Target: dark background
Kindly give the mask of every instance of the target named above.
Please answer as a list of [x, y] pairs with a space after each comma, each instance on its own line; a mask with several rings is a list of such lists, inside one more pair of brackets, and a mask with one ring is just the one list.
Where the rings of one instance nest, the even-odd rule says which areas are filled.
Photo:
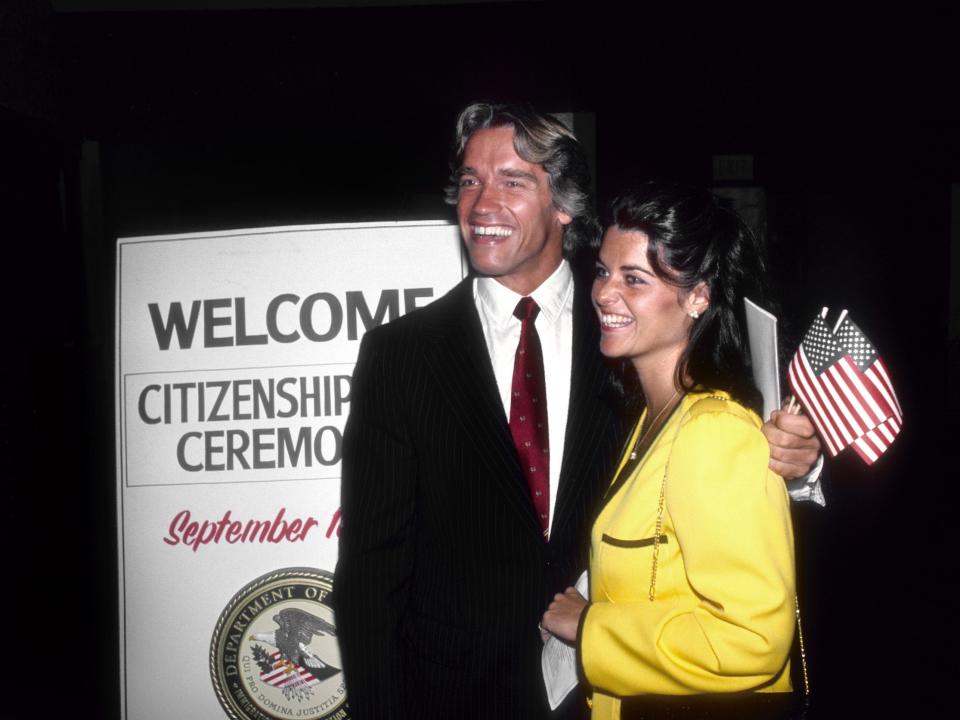
[[633, 3], [630, 11], [612, 12], [595, 3], [325, 2], [214, 2], [5, 1], [0, 7], [0, 223], [3, 257], [2, 490], [6, 675], [0, 718], [55, 713], [111, 718], [119, 716], [113, 389], [114, 242], [117, 236], [331, 221], [450, 218], [441, 196], [453, 121], [463, 104], [481, 98], [529, 101], [542, 110], [593, 113], [584, 139], [595, 144], [595, 178], [601, 200], [627, 181], [654, 175], [711, 185], [714, 154], [752, 153], [755, 184], [766, 191], [768, 243], [785, 320], [798, 334], [821, 306], [846, 307], [882, 351], [905, 409], [905, 428], [891, 451], [869, 470], [850, 453], [828, 463], [828, 508], [796, 507], [801, 593], [817, 718], [897, 711], [948, 711], [958, 664], [953, 516], [957, 498], [958, 292], [960, 145], [958, 138], [956, 12], [913, 3], [890, 10], [841, 11], [838, 5], [778, 4], [757, 10]]

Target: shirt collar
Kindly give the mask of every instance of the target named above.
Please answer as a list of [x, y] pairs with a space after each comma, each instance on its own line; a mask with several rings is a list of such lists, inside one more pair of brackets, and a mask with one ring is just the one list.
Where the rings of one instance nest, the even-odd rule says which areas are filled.
[[[557, 322], [573, 289], [573, 275], [567, 260], [562, 260], [556, 270], [536, 289], [530, 295], [536, 302], [546, 323], [551, 324]], [[523, 296], [513, 291], [491, 277], [477, 277], [475, 283], [475, 296], [487, 316], [499, 325], [504, 326], [517, 320], [513, 314], [518, 302]]]

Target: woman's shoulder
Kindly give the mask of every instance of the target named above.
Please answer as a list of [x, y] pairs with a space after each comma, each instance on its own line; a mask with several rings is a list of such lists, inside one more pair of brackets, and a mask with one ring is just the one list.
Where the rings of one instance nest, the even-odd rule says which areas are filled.
[[[765, 486], [769, 460], [769, 445], [761, 430], [760, 418], [753, 411], [721, 392], [693, 393], [685, 399], [688, 403], [673, 445], [672, 462], [678, 478], [686, 477], [688, 482], [696, 483], [701, 492], [710, 492], [719, 488], [728, 488], [730, 482], [751, 484], [759, 478]], [[718, 482], [718, 478], [727, 478], [729, 482]]]
[[758, 431], [762, 424], [758, 415], [752, 410], [733, 399], [725, 391], [699, 390], [688, 394], [684, 400], [684, 412], [681, 422], [681, 426], [695, 427], [706, 432], [730, 432], [751, 434]]

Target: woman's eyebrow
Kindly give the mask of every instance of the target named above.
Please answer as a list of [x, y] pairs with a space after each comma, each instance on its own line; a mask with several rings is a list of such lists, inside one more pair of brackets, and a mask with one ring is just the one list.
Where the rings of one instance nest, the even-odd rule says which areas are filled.
[[635, 271], [644, 273], [649, 275], [654, 276], [653, 272], [641, 266], [635, 265], [624, 265], [619, 268], [623, 271]]

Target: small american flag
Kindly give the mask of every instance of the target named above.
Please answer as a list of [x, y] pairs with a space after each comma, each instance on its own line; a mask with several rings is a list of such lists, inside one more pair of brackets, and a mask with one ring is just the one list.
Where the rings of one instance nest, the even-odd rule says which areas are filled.
[[850, 445], [868, 465], [876, 461], [888, 448], [902, 427], [902, 410], [885, 367], [876, 349], [849, 318], [845, 309], [832, 332], [825, 323], [828, 308], [823, 309], [806, 334], [788, 368], [788, 378], [792, 391], [802, 404], [817, 429], [832, 457]]

